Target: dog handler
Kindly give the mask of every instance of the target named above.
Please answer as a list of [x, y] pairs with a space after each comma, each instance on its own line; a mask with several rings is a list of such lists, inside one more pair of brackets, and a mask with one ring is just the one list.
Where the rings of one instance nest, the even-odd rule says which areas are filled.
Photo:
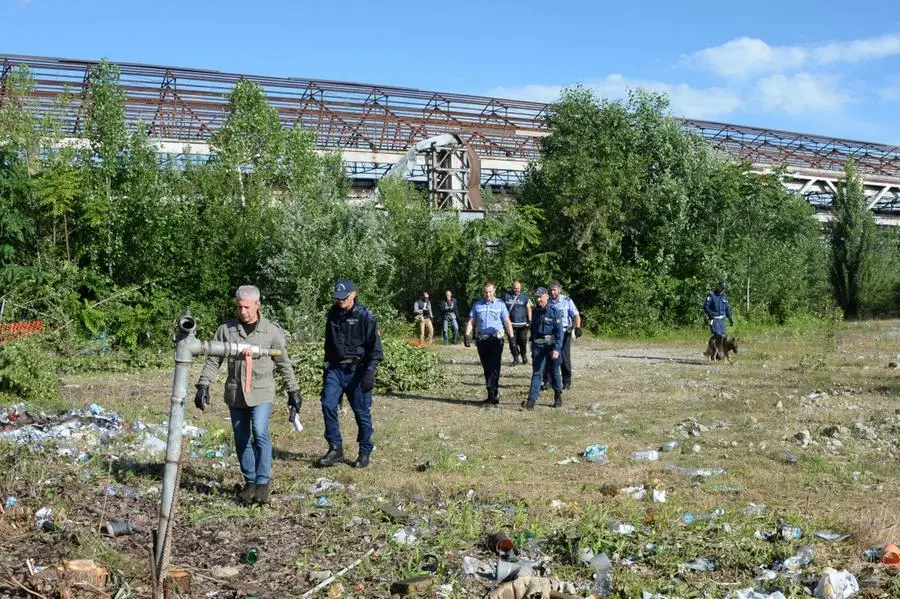
[[720, 280], [709, 294], [706, 299], [703, 306], [703, 310], [709, 321], [710, 330], [712, 335], [718, 338], [724, 338], [726, 335], [726, 329], [724, 320], [727, 318], [731, 326], [735, 326], [732, 313], [726, 293], [725, 293], [727, 286], [724, 280]]

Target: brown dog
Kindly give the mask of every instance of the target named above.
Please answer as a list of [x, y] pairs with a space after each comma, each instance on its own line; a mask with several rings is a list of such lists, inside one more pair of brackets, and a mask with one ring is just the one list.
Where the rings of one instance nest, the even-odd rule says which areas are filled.
[[729, 337], [713, 335], [709, 339], [706, 350], [703, 352], [709, 361], [716, 361], [723, 360], [731, 362], [730, 354], [732, 352], [736, 354], [739, 351], [735, 337]]

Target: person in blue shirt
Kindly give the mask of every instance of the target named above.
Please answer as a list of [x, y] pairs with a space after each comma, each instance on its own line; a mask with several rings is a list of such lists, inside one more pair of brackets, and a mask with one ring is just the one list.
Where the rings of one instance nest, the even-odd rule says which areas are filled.
[[[572, 379], [571, 345], [573, 336], [577, 338], [582, 337], [581, 316], [573, 301], [569, 296], [561, 294], [561, 284], [554, 280], [549, 284], [549, 305], [560, 312], [565, 333], [561, 354], [560, 365], [563, 389], [571, 389]], [[551, 372], [545, 368], [544, 375], [544, 389], [551, 385]]]
[[532, 307], [529, 296], [522, 292], [521, 282], [517, 280], [512, 283], [512, 289], [502, 294], [501, 299], [506, 304], [515, 335], [509, 339], [510, 349], [512, 356], [511, 366], [516, 366], [520, 360], [522, 364], [527, 364], [526, 350], [528, 337], [528, 326], [531, 320]]
[[726, 334], [725, 319], [727, 318], [730, 325], [734, 325], [733, 317], [726, 293], [727, 286], [724, 280], [719, 280], [712, 291], [708, 295], [703, 306], [703, 310], [709, 322], [710, 331], [713, 337], [725, 338]]
[[504, 330], [511, 338], [514, 334], [506, 305], [495, 297], [495, 285], [488, 281], [483, 287], [482, 298], [473, 304], [466, 326], [463, 345], [470, 348], [474, 331], [476, 345], [484, 373], [488, 397], [482, 403], [486, 405], [499, 405], [499, 381], [504, 340], [503, 336]]
[[551, 372], [551, 379], [554, 392], [554, 408], [562, 408], [562, 387], [560, 367], [560, 357], [565, 335], [562, 319], [562, 314], [555, 308], [549, 305], [549, 299], [548, 290], [542, 286], [535, 290], [535, 299], [536, 305], [532, 312], [530, 327], [531, 331], [532, 357], [532, 377], [530, 389], [527, 399], [522, 406], [527, 410], [533, 410], [539, 396], [543, 374], [545, 367]]
[[381, 338], [374, 315], [366, 308], [356, 302], [357, 288], [353, 282], [347, 279], [340, 279], [335, 284], [332, 296], [334, 304], [327, 314], [325, 337], [325, 358], [321, 401], [325, 427], [325, 438], [330, 448], [317, 462], [320, 467], [327, 467], [343, 461], [344, 457], [338, 412], [341, 395], [346, 394], [354, 414], [358, 430], [357, 440], [359, 445], [358, 457], [351, 465], [355, 468], [368, 467], [373, 448], [372, 437], [373, 430], [371, 414], [372, 396], [376, 370], [383, 357]]

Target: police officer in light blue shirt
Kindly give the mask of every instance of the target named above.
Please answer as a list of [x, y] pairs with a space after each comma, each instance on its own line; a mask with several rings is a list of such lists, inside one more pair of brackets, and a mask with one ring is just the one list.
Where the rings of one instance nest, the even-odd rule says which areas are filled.
[[[548, 304], [560, 312], [565, 333], [560, 364], [563, 388], [571, 389], [572, 380], [571, 346], [572, 337], [579, 338], [582, 334], [580, 314], [572, 299], [568, 296], [561, 294], [561, 284], [557, 281], [551, 281], [549, 288], [550, 299]], [[551, 373], [545, 367], [544, 376], [544, 388], [549, 387], [551, 382]]]
[[499, 380], [504, 340], [503, 335], [504, 331], [512, 338], [514, 334], [507, 307], [503, 302], [495, 297], [495, 286], [488, 281], [482, 289], [482, 298], [473, 304], [465, 330], [464, 343], [466, 347], [471, 347], [473, 331], [475, 335], [476, 345], [483, 368], [487, 391], [487, 398], [482, 403], [486, 405], [499, 405]]

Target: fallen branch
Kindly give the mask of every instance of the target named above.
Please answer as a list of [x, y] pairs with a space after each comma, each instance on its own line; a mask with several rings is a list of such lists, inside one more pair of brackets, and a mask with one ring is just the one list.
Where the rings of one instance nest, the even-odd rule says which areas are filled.
[[16, 585], [30, 594], [36, 597], [43, 599], [48, 599], [48, 597], [40, 593], [33, 591], [29, 589], [13, 578], [8, 579], [4, 579], [0, 578], [0, 582], [7, 583], [12, 583]]
[[300, 596], [304, 599], [314, 594], [326, 586], [330, 584], [339, 577], [356, 567], [367, 557], [374, 553], [376, 548], [372, 547], [362, 556], [343, 569], [334, 574]]

